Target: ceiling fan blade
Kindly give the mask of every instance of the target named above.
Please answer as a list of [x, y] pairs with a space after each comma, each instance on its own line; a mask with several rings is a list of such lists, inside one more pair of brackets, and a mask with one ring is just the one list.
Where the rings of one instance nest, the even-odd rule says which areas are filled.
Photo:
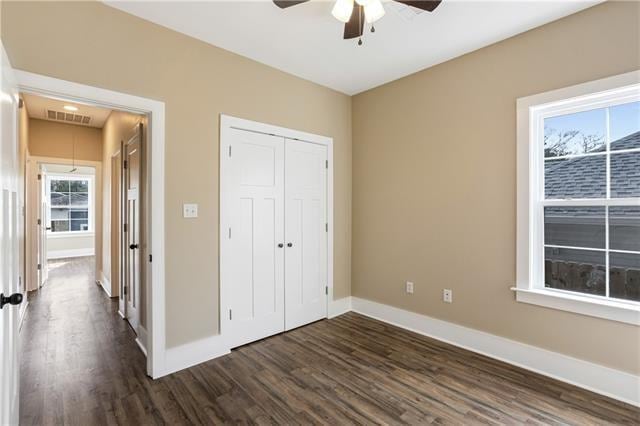
[[283, 9], [302, 3], [309, 1], [310, 0], [273, 0], [273, 3], [280, 8]]
[[358, 4], [354, 2], [353, 10], [351, 16], [349, 20], [345, 25], [344, 30], [344, 39], [350, 39], [360, 37], [363, 33], [365, 17], [364, 14], [364, 8]]
[[421, 9], [426, 11], [431, 12], [437, 8], [440, 4], [442, 0], [394, 0], [403, 4]]

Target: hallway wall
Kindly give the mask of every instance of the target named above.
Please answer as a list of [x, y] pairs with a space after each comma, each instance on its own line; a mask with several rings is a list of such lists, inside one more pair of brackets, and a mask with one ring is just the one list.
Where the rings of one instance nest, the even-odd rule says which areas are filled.
[[54, 122], [46, 120], [30, 118], [29, 123], [30, 130], [29, 135], [29, 149], [32, 156], [63, 158], [71, 159], [74, 151], [73, 142], [75, 138], [75, 158], [79, 160], [96, 161], [102, 161], [102, 130], [97, 128]]

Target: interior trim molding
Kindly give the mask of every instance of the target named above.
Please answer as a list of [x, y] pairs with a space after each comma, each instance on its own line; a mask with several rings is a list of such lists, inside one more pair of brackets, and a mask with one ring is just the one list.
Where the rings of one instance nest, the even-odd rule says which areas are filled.
[[175, 347], [169, 348], [165, 351], [166, 356], [164, 364], [165, 368], [159, 377], [167, 375], [196, 365], [219, 357], [230, 353], [230, 348], [228, 343], [224, 337], [219, 334]]
[[100, 274], [100, 278], [97, 282], [102, 288], [105, 291], [109, 298], [110, 298], [114, 297], [111, 295], [111, 285], [109, 281], [105, 276], [103, 271], [101, 271]]
[[351, 297], [353, 311], [407, 330], [445, 342], [561, 381], [636, 406], [640, 406], [640, 376], [635, 375], [537, 347], [518, 342], [502, 337], [387, 305], [355, 297]]
[[137, 330], [137, 336], [135, 340], [138, 346], [146, 357], [147, 357], [147, 353], [146, 344], [148, 336], [148, 334], [147, 329], [140, 325]]
[[60, 250], [52, 250], [48, 251], [47, 256], [48, 259], [58, 259], [78, 257], [95, 256], [95, 251], [94, 247], [89, 247], [87, 248], [70, 249]]
[[339, 299], [330, 301], [329, 306], [328, 318], [330, 319], [348, 312], [352, 310], [352, 300], [351, 296], [350, 296]]

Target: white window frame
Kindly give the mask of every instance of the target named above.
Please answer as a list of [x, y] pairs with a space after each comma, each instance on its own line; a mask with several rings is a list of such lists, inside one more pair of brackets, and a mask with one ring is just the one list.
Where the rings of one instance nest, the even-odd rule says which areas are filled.
[[[640, 325], [640, 303], [553, 289], [544, 287], [544, 207], [556, 205], [569, 206], [589, 206], [640, 205], [640, 199], [611, 199], [595, 201], [588, 199], [544, 200], [544, 151], [543, 146], [544, 118], [617, 105], [640, 100], [640, 70], [629, 73], [517, 99], [517, 256], [515, 292], [517, 301], [621, 322]], [[609, 157], [608, 150], [609, 138], [607, 137], [607, 160]]]
[[51, 202], [51, 180], [84, 180], [88, 181], [88, 230], [82, 231], [68, 231], [54, 232], [51, 230], [47, 230], [47, 238], [66, 238], [74, 236], [88, 236], [95, 235], [95, 197], [94, 192], [95, 190], [94, 175], [75, 175], [50, 173], [46, 175], [47, 180], [46, 185], [49, 213], [48, 211], [48, 227], [52, 228], [51, 221], [51, 214], [50, 210], [54, 207]]

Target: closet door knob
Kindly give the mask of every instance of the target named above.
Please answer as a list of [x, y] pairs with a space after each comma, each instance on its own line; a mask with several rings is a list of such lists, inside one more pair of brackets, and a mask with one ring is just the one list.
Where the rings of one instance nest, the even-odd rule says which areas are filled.
[[287, 242], [287, 247], [292, 247], [293, 245], [290, 241], [288, 244]]
[[284, 244], [283, 243], [279, 243], [278, 246], [279, 248], [283, 248], [284, 246]]

